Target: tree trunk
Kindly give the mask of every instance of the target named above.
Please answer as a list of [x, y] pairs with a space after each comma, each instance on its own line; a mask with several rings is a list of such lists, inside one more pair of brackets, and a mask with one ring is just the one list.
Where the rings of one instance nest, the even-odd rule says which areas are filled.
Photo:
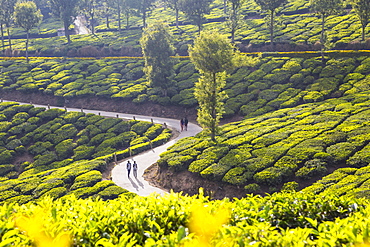
[[94, 13], [91, 13], [91, 30], [92, 34], [95, 34], [94, 19]]
[[231, 42], [234, 43], [235, 43], [235, 34], [237, 26], [237, 21], [238, 21], [237, 17], [237, 13], [235, 4], [233, 2], [232, 5], [232, 13], [230, 17], [231, 25]]
[[224, 0], [223, 4], [224, 6], [223, 5], [224, 11], [225, 16], [227, 13], [227, 0]]
[[107, 29], [110, 29], [109, 14], [109, 9], [110, 8], [106, 7], [106, 25]]
[[196, 18], [197, 22], [196, 20], [197, 23], [198, 29], [198, 36], [200, 34], [202, 26], [202, 23], [201, 16], [198, 15]]
[[215, 142], [217, 140], [215, 139], [216, 133], [216, 116], [217, 118], [216, 109], [216, 103], [217, 105], [216, 98], [216, 73], [212, 73], [212, 77], [213, 83], [212, 88], [211, 105], [211, 115], [212, 119], [211, 126], [211, 140]]
[[275, 11], [273, 10], [271, 10], [270, 21], [270, 38], [271, 48], [273, 52], [274, 46], [274, 15]]
[[4, 34], [3, 24], [0, 24], [1, 32], [2, 45], [3, 49], [2, 48], [3, 52], [5, 51], [5, 47]]
[[110, 29], [109, 17], [110, 16], [106, 15], [106, 25], [107, 29]]
[[147, 11], [143, 10], [142, 15], [143, 24], [143, 28], [147, 27], [146, 26], [146, 12]]
[[68, 26], [67, 21], [64, 21], [64, 23], [65, 35], [67, 39], [67, 43], [70, 44], [71, 42], [70, 36], [68, 28], [69, 28], [69, 24]]
[[26, 44], [26, 60], [28, 64], [29, 62], [28, 49], [29, 35], [29, 31], [27, 31]]
[[325, 27], [325, 14], [323, 13], [321, 13], [322, 17], [321, 24], [321, 35], [320, 40], [322, 48], [324, 47], [324, 43], [325, 43], [324, 39]]
[[179, 12], [178, 8], [175, 9], [176, 15], [176, 27], [178, 30], [179, 26]]
[[235, 41], [235, 29], [236, 28], [232, 27], [231, 34], [231, 43], [233, 43], [234, 45]]
[[322, 21], [321, 26], [322, 28], [320, 40], [321, 46], [321, 55], [322, 63], [324, 66], [325, 62], [324, 52], [325, 44], [324, 36], [325, 30], [325, 15], [326, 14], [322, 13]]
[[129, 29], [129, 17], [130, 17], [128, 13], [127, 12], [126, 19], [126, 29]]
[[121, 31], [121, 9], [119, 5], [118, 8], [118, 30]]
[[8, 40], [9, 44], [10, 54], [12, 54], [12, 46], [10, 33], [10, 29], [7, 25], [7, 30]]
[[362, 41], [365, 41], [365, 29], [366, 25], [362, 23]]

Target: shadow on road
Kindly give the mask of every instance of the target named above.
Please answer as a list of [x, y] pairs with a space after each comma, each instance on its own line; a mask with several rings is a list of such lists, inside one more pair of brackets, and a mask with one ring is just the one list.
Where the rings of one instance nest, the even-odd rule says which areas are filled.
[[129, 179], [133, 187], [138, 191], [139, 189], [138, 185], [129, 177]]
[[143, 188], [144, 190], [144, 186], [143, 183], [141, 183], [138, 179], [137, 177], [136, 180], [138, 182], [139, 186]]

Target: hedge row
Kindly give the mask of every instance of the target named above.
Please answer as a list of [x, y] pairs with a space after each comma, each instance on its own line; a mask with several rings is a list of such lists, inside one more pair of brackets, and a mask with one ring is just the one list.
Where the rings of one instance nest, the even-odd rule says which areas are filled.
[[[87, 114], [80, 112], [68, 112], [55, 108], [47, 110], [43, 108], [37, 108], [31, 105], [23, 105], [13, 102], [2, 102], [0, 106], [0, 187], [5, 186], [3, 197], [0, 197], [0, 202], [15, 197], [14, 201], [32, 200], [39, 197], [55, 187], [62, 187], [66, 189], [56, 189], [55, 198], [65, 194], [70, 190], [77, 193], [92, 195], [94, 192], [86, 192], [86, 188], [102, 180], [101, 172], [82, 176], [73, 184], [74, 177], [67, 181], [54, 181], [45, 185], [49, 186], [47, 190], [35, 189], [43, 180], [46, 174], [59, 169], [72, 169], [71, 167], [80, 166], [75, 162], [96, 159], [99, 164], [119, 160], [163, 144], [171, 138], [171, 130], [163, 128], [161, 124], [155, 124], [133, 120], [125, 121], [118, 118], [106, 118], [92, 114]], [[7, 189], [19, 183], [24, 184], [25, 188], [16, 186], [13, 191]], [[32, 183], [28, 181], [29, 176], [36, 181]], [[86, 169], [78, 175], [87, 172]], [[22, 181], [27, 177], [27, 182]]]
[[261, 187], [268, 188], [270, 192], [280, 188], [285, 183], [290, 181], [303, 182], [307, 180], [317, 180], [328, 174], [329, 167], [340, 167], [344, 165], [352, 168], [367, 167], [370, 163], [369, 149], [370, 137], [370, 128], [368, 121], [370, 114], [370, 105], [369, 90], [365, 92], [328, 100], [318, 103], [303, 104], [297, 107], [277, 110], [271, 113], [224, 125], [216, 143], [210, 142], [209, 133], [204, 131], [194, 137], [186, 138], [181, 140], [162, 154], [158, 163], [161, 166], [176, 170], [187, 170], [191, 172], [200, 174], [203, 178], [245, 187], [249, 192], [252, 184], [256, 192], [260, 192]]
[[30, 246], [36, 244], [56, 242], [61, 245], [70, 246], [92, 246], [96, 245], [109, 246], [196, 246], [205, 245], [214, 246], [218, 245], [239, 246], [251, 245], [266, 246], [301, 246], [320, 246], [363, 245], [369, 239], [368, 220], [370, 214], [367, 200], [356, 200], [352, 198], [335, 196], [329, 194], [320, 196], [300, 193], [277, 193], [265, 197], [251, 196], [238, 200], [211, 200], [202, 194], [192, 197], [172, 193], [164, 196], [134, 197], [124, 195], [115, 200], [105, 201], [97, 199], [77, 199], [71, 196], [55, 200], [45, 198], [35, 203], [23, 205], [7, 204], [0, 206], [0, 239], [3, 244], [10, 243], [20, 246]]
[[36, 202], [41, 200], [46, 197], [57, 198], [73, 194], [78, 198], [99, 197], [105, 200], [117, 198], [120, 194], [126, 193], [131, 195], [131, 193], [124, 189], [115, 185], [111, 180], [102, 180], [102, 172], [105, 168], [106, 164], [104, 161], [94, 160], [96, 161], [79, 161], [60, 168], [50, 169], [46, 171], [33, 174], [22, 173], [17, 179], [7, 179], [0, 182], [0, 204], [9, 203], [16, 203], [23, 204], [29, 202]]
[[[118, 28], [118, 16], [112, 12], [109, 21], [109, 29], [106, 24], [106, 16], [95, 16], [97, 34], [91, 35], [73, 35], [71, 44], [65, 44], [65, 37], [57, 37], [32, 39], [29, 46], [29, 51], [37, 55], [46, 56], [88, 56], [137, 55], [141, 55], [139, 42], [142, 22], [141, 18], [133, 15], [130, 19], [130, 25], [136, 27], [128, 30], [123, 29], [120, 33], [111, 31]], [[275, 32], [276, 50], [294, 50], [321, 49], [316, 43], [320, 40], [321, 19], [310, 12], [308, 1], [295, 0], [285, 4], [278, 12], [276, 17]], [[247, 0], [241, 9], [242, 16], [245, 18], [236, 34], [236, 41], [242, 44], [247, 49], [260, 49], [261, 45], [269, 44], [269, 30], [266, 19], [266, 13], [261, 10], [254, 0]], [[345, 11], [341, 14], [327, 17], [326, 25], [328, 41], [337, 49], [350, 48], [369, 48], [368, 43], [359, 42], [361, 35], [361, 25], [354, 11]], [[173, 24], [171, 28], [175, 34], [175, 41], [178, 54], [187, 54], [187, 45], [193, 41], [198, 29], [186, 19], [184, 14], [180, 12], [181, 29], [177, 29]], [[231, 33], [224, 20], [228, 17], [223, 9], [224, 1], [218, 0], [211, 5], [211, 13], [205, 16], [210, 22], [205, 21], [205, 29], [215, 29], [225, 33]], [[158, 4], [152, 11], [147, 21], [151, 22], [159, 20], [174, 24], [175, 20], [175, 12], [171, 9]], [[38, 31], [34, 29], [35, 34], [42, 33], [54, 32], [62, 25], [51, 18], [47, 18]], [[24, 53], [24, 40], [18, 38], [12, 45]], [[14, 29], [15, 36], [21, 34], [21, 29]]]
[[[188, 107], [196, 107], [196, 101], [193, 94], [193, 87], [199, 75], [195, 71], [194, 66], [187, 60], [179, 61], [175, 66], [176, 73], [174, 86], [168, 89], [168, 97], [163, 97], [160, 90], [148, 86], [143, 73], [143, 62], [139, 60], [126, 59], [120, 60], [110, 60], [84, 60], [80, 61], [36, 60], [29, 64], [19, 60], [11, 61], [0, 61], [0, 68], [4, 71], [0, 77], [0, 91], [5, 92], [17, 90], [26, 93], [33, 93], [50, 94], [67, 100], [71, 98], [91, 97], [108, 98], [118, 100], [130, 100], [138, 104], [148, 101], [161, 104], [171, 104]], [[326, 63], [322, 63], [321, 57], [301, 58], [277, 57], [268, 57], [262, 58], [259, 64], [253, 68], [242, 67], [232, 72], [227, 80], [226, 91], [229, 97], [225, 102], [226, 116], [237, 114], [251, 117], [283, 108], [296, 106], [302, 103], [319, 102], [332, 97], [337, 97], [363, 91], [368, 89], [368, 79], [370, 71], [370, 61], [366, 56], [333, 58], [328, 57]]]

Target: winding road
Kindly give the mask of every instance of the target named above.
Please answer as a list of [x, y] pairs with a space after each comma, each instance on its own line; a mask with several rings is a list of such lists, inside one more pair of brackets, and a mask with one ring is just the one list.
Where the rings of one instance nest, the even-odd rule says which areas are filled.
[[[202, 128], [195, 124], [189, 122], [188, 129], [189, 130], [180, 132], [180, 119], [173, 119], [149, 116], [119, 113], [117, 112], [111, 112], [96, 110], [91, 110], [75, 108], [69, 108], [50, 106], [29, 103], [17, 102], [21, 104], [31, 104], [38, 107], [66, 109], [68, 111], [82, 111], [85, 113], [91, 113], [107, 117], [117, 117], [124, 119], [134, 119], [142, 121], [153, 121], [154, 123], [165, 124], [170, 128], [179, 132], [179, 135], [162, 145], [153, 149], [117, 162], [117, 165], [112, 169], [111, 176], [114, 183], [123, 188], [142, 196], [147, 196], [153, 193], [157, 193], [163, 195], [166, 191], [150, 185], [143, 177], [144, 171], [158, 160], [161, 153], [167, 150], [167, 148], [171, 146], [179, 140], [185, 137], [193, 136], [200, 132]], [[133, 159], [138, 163], [138, 169], [137, 178], [134, 178], [132, 173], [129, 179], [127, 175], [126, 164], [129, 159], [132, 164]], [[5, 102], [14, 102], [9, 100], [2, 100]]]

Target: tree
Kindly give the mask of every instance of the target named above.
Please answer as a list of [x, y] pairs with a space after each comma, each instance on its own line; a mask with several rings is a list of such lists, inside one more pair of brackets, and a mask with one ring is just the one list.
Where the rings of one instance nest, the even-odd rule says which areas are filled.
[[16, 5], [17, 0], [1, 0], [0, 17], [1, 15], [2, 22], [0, 23], [4, 24], [7, 30], [8, 41], [9, 45], [10, 53], [12, 53], [12, 46], [10, 32], [10, 27], [12, 23], [14, 11], [15, 3]]
[[145, 28], [140, 42], [145, 61], [144, 71], [147, 77], [149, 82], [152, 87], [157, 87], [161, 88], [164, 96], [167, 96], [167, 90], [172, 84], [173, 80], [174, 69], [173, 71], [174, 59], [170, 56], [174, 56], [174, 47], [172, 43], [172, 37], [165, 25], [160, 23], [156, 23]]
[[141, 15], [142, 16], [143, 26], [145, 28], [147, 24], [146, 22], [147, 12], [151, 10], [154, 7], [153, 2], [154, 4], [155, 0], [135, 0], [137, 1], [137, 5], [136, 8]]
[[240, 54], [240, 52], [235, 50], [234, 45], [229, 41], [225, 35], [222, 35], [215, 32], [202, 32], [196, 39], [193, 45], [189, 47], [189, 53], [190, 59], [196, 68], [200, 72], [201, 76], [195, 86], [194, 94], [199, 104], [197, 121], [202, 127], [210, 130], [211, 134], [211, 140], [215, 142], [215, 137], [218, 131], [218, 125], [224, 111], [224, 105], [223, 101], [228, 97], [223, 89], [226, 84], [226, 77], [228, 71], [238, 66], [251, 65], [254, 60]]
[[28, 54], [28, 53], [29, 31], [33, 28], [37, 26], [41, 23], [43, 17], [40, 11], [37, 7], [35, 3], [31, 1], [26, 1], [28, 2], [20, 2], [15, 5], [15, 11], [14, 16], [16, 24], [21, 27], [26, 31], [27, 36], [26, 41], [26, 54], [27, 62], [29, 61]]
[[139, 3], [135, 0], [124, 0], [122, 7], [123, 12], [126, 19], [126, 29], [130, 28], [129, 27], [129, 18], [130, 18], [133, 13], [134, 15], [134, 9], [137, 8]]
[[106, 28], [109, 29], [110, 29], [110, 22], [109, 18], [110, 18], [112, 13], [112, 9], [113, 1], [111, 0], [105, 0], [102, 3], [101, 7], [100, 5], [100, 13], [104, 18], [105, 16], [106, 24]]
[[96, 0], [81, 0], [81, 5], [80, 7], [88, 18], [90, 25], [92, 34], [95, 34], [95, 20], [96, 4]]
[[120, 32], [122, 28], [121, 25], [121, 14], [123, 13], [126, 18], [126, 29], [128, 29], [129, 25], [129, 18], [133, 12], [134, 9], [138, 9], [139, 7], [138, 2], [135, 0], [112, 0], [116, 10], [117, 10], [118, 20], [118, 29]]
[[229, 14], [228, 21], [227, 23], [231, 30], [231, 42], [234, 43], [235, 41], [235, 35], [236, 31], [240, 25], [241, 22], [240, 9], [245, 0], [227, 0], [227, 1], [230, 5], [230, 9]]
[[331, 15], [336, 14], [343, 10], [343, 0], [310, 0], [310, 5], [312, 10], [317, 13], [321, 16], [321, 28], [322, 30], [320, 39], [321, 45], [323, 48], [326, 40], [325, 37], [325, 22], [327, 17]]
[[269, 21], [270, 37], [270, 42], [272, 47], [273, 47], [274, 37], [274, 21], [276, 10], [288, 1], [284, 0], [255, 0], [256, 3], [260, 6], [262, 10], [267, 11], [269, 12], [270, 22]]
[[[2, 49], [4, 52], [5, 48], [4, 33], [4, 24], [3, 9], [0, 9], [0, 29], [2, 44]], [[3, 5], [4, 0], [0, 0], [0, 6], [4, 6]]]
[[362, 41], [366, 40], [365, 39], [365, 29], [370, 19], [370, 0], [353, 0], [353, 7], [361, 23], [362, 27]]
[[175, 11], [176, 21], [176, 28], [180, 27], [179, 26], [179, 1], [181, 0], [164, 0], [164, 1], [167, 5], [169, 7]]
[[70, 35], [68, 30], [69, 30], [70, 25], [73, 24], [73, 23], [76, 18], [78, 14], [79, 6], [79, 0], [50, 0], [51, 8], [53, 14], [63, 22], [65, 31], [65, 35], [67, 39], [68, 43], [71, 43]]
[[118, 24], [118, 31], [121, 31], [121, 16], [123, 1], [125, 0], [112, 0], [113, 5], [117, 12]]
[[191, 20], [198, 26], [198, 33], [200, 33], [202, 26], [203, 19], [205, 14], [209, 14], [210, 12], [210, 4], [211, 4], [213, 0], [179, 0], [179, 9]]

